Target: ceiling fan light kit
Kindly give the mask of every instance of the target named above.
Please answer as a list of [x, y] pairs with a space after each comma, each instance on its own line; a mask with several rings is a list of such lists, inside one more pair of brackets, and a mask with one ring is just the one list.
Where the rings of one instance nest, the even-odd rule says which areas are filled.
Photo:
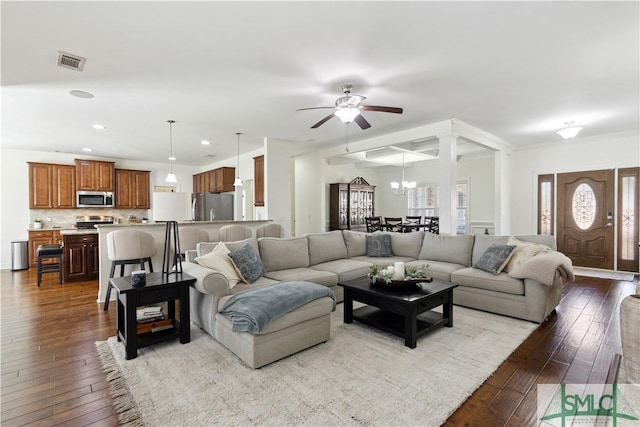
[[353, 86], [349, 84], [346, 84], [341, 87], [345, 95], [340, 97], [335, 101], [335, 105], [331, 107], [314, 107], [298, 109], [297, 111], [321, 109], [332, 109], [335, 111], [310, 127], [313, 129], [317, 128], [329, 120], [334, 117], [340, 118], [343, 123], [347, 123], [356, 122], [363, 131], [371, 127], [370, 123], [361, 115], [361, 111], [373, 111], [399, 114], [403, 114], [403, 109], [399, 107], [376, 106], [360, 104], [367, 98], [361, 95], [351, 94]]

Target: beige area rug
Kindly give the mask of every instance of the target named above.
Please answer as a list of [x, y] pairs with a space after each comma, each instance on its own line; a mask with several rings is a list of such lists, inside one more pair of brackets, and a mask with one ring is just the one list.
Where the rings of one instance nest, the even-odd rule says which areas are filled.
[[121, 421], [144, 426], [282, 425], [337, 426], [355, 425], [406, 426], [437, 426], [443, 423], [497, 368], [537, 326], [533, 323], [454, 306], [454, 327], [438, 329], [419, 339], [415, 349], [405, 348], [403, 339], [355, 322], [349, 325], [342, 323], [343, 304], [339, 304], [331, 319], [331, 340], [256, 370], [248, 368], [234, 355], [211, 337], [192, 325], [192, 342], [183, 345], [176, 341], [141, 349], [136, 359], [125, 360], [124, 346], [113, 337], [96, 344], [112, 386]]
[[634, 281], [634, 273], [628, 272], [622, 272], [616, 271], [595, 269], [579, 267], [574, 267], [574, 274], [576, 275], [592, 277], [601, 278], [624, 281]]

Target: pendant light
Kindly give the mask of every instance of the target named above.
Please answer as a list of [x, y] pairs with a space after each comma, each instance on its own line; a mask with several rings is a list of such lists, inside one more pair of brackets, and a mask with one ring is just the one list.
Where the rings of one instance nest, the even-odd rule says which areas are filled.
[[240, 137], [241, 133], [238, 132], [236, 133], [237, 137], [237, 159], [236, 174], [236, 178], [234, 182], [234, 187], [241, 187], [243, 184], [241, 179], [240, 178], [240, 172], [239, 174], [240, 168]]
[[175, 174], [173, 173], [172, 168], [172, 163], [175, 159], [173, 155], [172, 142], [172, 126], [175, 121], [173, 120], [166, 120], [169, 124], [170, 130], [170, 151], [169, 164], [170, 170], [165, 180], [165, 182], [170, 183], [177, 183], [177, 179]]

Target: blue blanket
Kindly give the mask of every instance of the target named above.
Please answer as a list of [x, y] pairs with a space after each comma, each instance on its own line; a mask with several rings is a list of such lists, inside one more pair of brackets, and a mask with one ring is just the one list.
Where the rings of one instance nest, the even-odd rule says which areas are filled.
[[231, 317], [233, 332], [246, 332], [257, 334], [270, 323], [277, 318], [313, 300], [324, 297], [329, 297], [333, 299], [333, 311], [335, 311], [336, 303], [336, 297], [332, 290], [325, 286], [309, 282], [299, 281], [292, 281], [279, 283], [234, 295], [226, 301], [220, 313]]

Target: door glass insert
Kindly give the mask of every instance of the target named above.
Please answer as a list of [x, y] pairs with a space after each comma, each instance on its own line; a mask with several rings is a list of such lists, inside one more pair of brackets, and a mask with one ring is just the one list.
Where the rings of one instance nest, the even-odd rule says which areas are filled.
[[621, 215], [620, 234], [621, 238], [620, 247], [621, 252], [620, 257], [624, 260], [633, 260], [635, 255], [634, 249], [636, 245], [634, 236], [636, 215], [634, 209], [636, 205], [636, 188], [635, 176], [626, 176], [621, 178]]
[[597, 203], [594, 192], [591, 186], [585, 183], [581, 183], [575, 190], [572, 200], [572, 204], [573, 218], [576, 224], [580, 229], [585, 230], [589, 229], [594, 222], [597, 205]]

